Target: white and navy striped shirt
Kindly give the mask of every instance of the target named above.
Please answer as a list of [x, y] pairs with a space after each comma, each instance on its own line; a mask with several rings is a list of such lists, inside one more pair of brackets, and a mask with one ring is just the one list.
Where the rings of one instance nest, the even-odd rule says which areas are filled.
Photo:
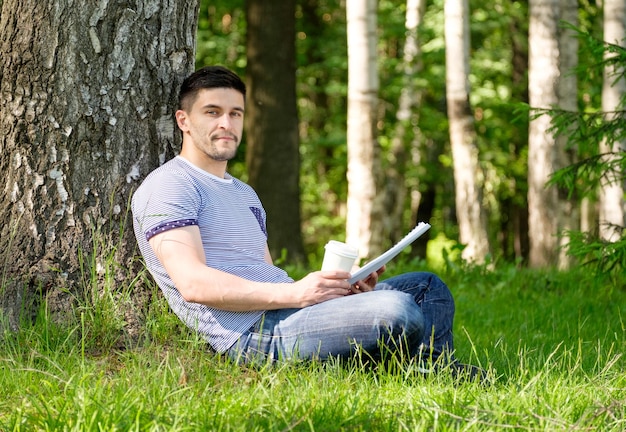
[[250, 186], [228, 175], [224, 179], [214, 176], [200, 169], [178, 156], [152, 172], [132, 196], [132, 207], [135, 235], [148, 269], [164, 294], [171, 308], [185, 324], [201, 333], [216, 351], [223, 352], [235, 343], [238, 338], [256, 322], [264, 311], [238, 312], [225, 311], [184, 300], [158, 259], [148, 242], [151, 237], [162, 232], [184, 226], [197, 225], [201, 235], [207, 266], [253, 281], [282, 283], [294, 281], [284, 271], [265, 262], [265, 249], [267, 240], [265, 211], [257, 195]]

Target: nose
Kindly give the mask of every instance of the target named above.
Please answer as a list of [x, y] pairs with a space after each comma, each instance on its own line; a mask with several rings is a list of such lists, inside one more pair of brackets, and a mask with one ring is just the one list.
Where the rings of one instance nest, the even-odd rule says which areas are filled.
[[219, 118], [218, 125], [221, 128], [228, 130], [232, 127], [232, 120], [229, 115], [226, 113]]

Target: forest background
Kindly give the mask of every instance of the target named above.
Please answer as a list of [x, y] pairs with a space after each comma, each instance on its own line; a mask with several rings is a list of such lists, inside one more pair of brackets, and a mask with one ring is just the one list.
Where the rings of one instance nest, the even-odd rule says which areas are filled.
[[[376, 125], [376, 141], [380, 179], [377, 193], [384, 208], [371, 228], [382, 233], [380, 244], [369, 245], [375, 253], [391, 245], [420, 220], [432, 223], [431, 257], [440, 256], [443, 248], [458, 255], [467, 245], [460, 240], [458, 215], [471, 212], [471, 205], [462, 202], [469, 197], [455, 186], [455, 174], [446, 91], [446, 44], [443, 2], [379, 1], [377, 7], [376, 48], [379, 85]], [[467, 175], [474, 176], [486, 222], [484, 231], [476, 229], [475, 236], [489, 237], [487, 253], [465, 256], [476, 262], [499, 260], [529, 263], [533, 231], [529, 224], [529, 107], [529, 3], [493, 1], [488, 4], [470, 2], [467, 19], [469, 24], [469, 104], [466, 108], [472, 114], [471, 143], [477, 155], [477, 170]], [[299, 127], [301, 226], [306, 254], [317, 260], [327, 239], [344, 239], [347, 214], [349, 149], [346, 125], [348, 113], [348, 52], [345, 2], [331, 1], [299, 1], [296, 10], [296, 81]], [[554, 20], [555, 35], [570, 42], [561, 42], [558, 63], [566, 64], [564, 50], [575, 50], [580, 63], [571, 63], [551, 74], [574, 83], [564, 91], [571, 93], [539, 108], [556, 109], [550, 114], [556, 115], [564, 105], [574, 115], [539, 132], [552, 143], [553, 152], [569, 153], [565, 160], [544, 161], [551, 177], [556, 170], [600, 153], [599, 137], [585, 136], [586, 146], [567, 139], [562, 130], [575, 130], [578, 113], [599, 112], [602, 105], [602, 49], [589, 44], [589, 36], [603, 40], [602, 8], [593, 2], [573, 3], [575, 11], [543, 17]], [[209, 64], [224, 64], [246, 77], [246, 23], [245, 2], [215, 2], [201, 4], [197, 50], [197, 67]], [[553, 195], [558, 186], [546, 182], [539, 187], [553, 190], [548, 193], [572, 220], [553, 228], [552, 237], [565, 236], [560, 230], [586, 231], [586, 241], [599, 239], [598, 189], [588, 188], [593, 179], [580, 176]], [[552, 254], [534, 264], [568, 266], [573, 262], [565, 257], [564, 241], [552, 243]], [[230, 168], [234, 174], [247, 180], [245, 140], [243, 149]], [[285, 243], [287, 254], [300, 253], [299, 236], [292, 236]], [[420, 7], [418, 21], [409, 26], [407, 8]], [[412, 249], [413, 256], [427, 257], [426, 242], [421, 242]], [[406, 91], [413, 93], [409, 112], [401, 112]], [[408, 39], [412, 37], [419, 46], [407, 61]], [[573, 252], [586, 261], [589, 249], [581, 253], [583, 242]], [[261, 157], [272, 158], [280, 151], [280, 145]], [[568, 18], [582, 32], [578, 35], [563, 19]], [[280, 177], [273, 180], [273, 195], [279, 192]], [[620, 152], [620, 134], [615, 133], [617, 151]], [[623, 192], [620, 200], [623, 226]], [[542, 220], [541, 225], [552, 225], [552, 221]]]
[[[128, 199], [147, 173], [177, 153], [181, 140], [171, 120], [179, 84], [192, 69], [208, 64], [222, 64], [240, 73], [248, 82], [247, 127], [241, 150], [229, 170], [256, 188], [268, 212], [269, 247], [279, 264], [317, 265], [329, 238], [357, 242], [364, 260], [389, 247], [420, 220], [433, 224], [429, 236], [413, 244], [413, 257], [487, 263], [502, 261], [537, 267], [564, 267], [593, 261], [600, 270], [623, 274], [626, 255], [624, 244], [624, 47], [624, 1], [588, 2], [535, 0], [531, 2], [399, 1], [214, 1], [140, 2], [131, 7], [108, 2], [77, 9], [64, 2], [37, 3], [2, 0], [2, 44], [1, 169], [5, 176], [5, 193], [1, 196], [2, 308], [14, 328], [27, 303], [45, 298], [61, 310], [91, 265], [103, 279], [112, 278], [120, 287], [136, 282], [142, 267], [130, 226]], [[616, 30], [613, 43], [602, 43], [610, 23]], [[606, 105], [608, 91], [618, 95], [613, 105]], [[355, 52], [360, 43], [370, 50]], [[363, 77], [364, 88], [353, 88]]]

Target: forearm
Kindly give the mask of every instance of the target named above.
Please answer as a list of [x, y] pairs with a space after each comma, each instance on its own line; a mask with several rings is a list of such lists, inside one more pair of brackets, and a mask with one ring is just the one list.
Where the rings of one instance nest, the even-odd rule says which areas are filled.
[[[301, 280], [293, 283], [264, 283], [251, 281], [207, 266], [197, 225], [170, 230], [152, 237], [149, 242], [157, 257], [163, 265], [174, 284], [185, 300], [224, 310], [237, 311], [266, 310], [307, 306], [343, 296], [347, 294], [350, 286], [346, 279], [351, 275], [347, 272], [337, 271], [311, 273]], [[266, 246], [264, 258], [266, 262], [272, 263]]]
[[206, 267], [200, 271], [194, 272], [194, 276], [185, 278], [175, 283], [177, 288], [185, 300], [206, 305], [218, 309], [234, 311], [267, 310], [302, 306], [300, 302], [296, 297], [295, 292], [289, 283], [267, 283], [250, 281], [216, 269]]

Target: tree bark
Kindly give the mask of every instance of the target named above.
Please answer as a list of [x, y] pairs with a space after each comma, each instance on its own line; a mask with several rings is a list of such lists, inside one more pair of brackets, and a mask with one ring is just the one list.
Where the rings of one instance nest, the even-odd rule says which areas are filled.
[[377, 0], [354, 0], [346, 3], [348, 35], [348, 122], [347, 126], [348, 146], [348, 190], [346, 231], [347, 242], [359, 248], [360, 257], [374, 256], [382, 251], [382, 232], [374, 225], [381, 220], [381, 204], [382, 196], [378, 195], [378, 181], [380, 169], [380, 159], [376, 128], [379, 82], [378, 78], [376, 49], [377, 37]]
[[247, 135], [247, 150], [246, 159], [250, 183], [256, 190], [264, 204], [267, 214], [268, 243], [273, 256], [279, 258], [286, 249], [288, 261], [298, 262], [305, 258], [301, 229], [300, 191], [299, 176], [300, 163], [297, 108], [296, 101], [295, 26], [295, 0], [269, 2], [261, 0], [248, 0], [246, 4], [247, 26], [247, 70], [248, 100], [246, 109]]
[[[527, 194], [525, 184], [515, 181], [515, 191], [510, 198], [505, 198], [501, 207], [506, 214], [504, 223], [501, 228], [502, 249], [506, 260], [516, 261], [520, 260], [524, 263], [528, 263], [530, 246], [529, 245]], [[518, 1], [516, 6], [510, 10], [521, 10], [517, 13], [511, 13], [511, 19], [509, 27], [512, 50], [512, 99], [528, 103], [528, 22], [527, 3]], [[527, 125], [510, 124], [514, 131], [514, 137], [511, 143], [514, 161], [521, 158], [523, 150], [527, 148], [528, 140], [528, 129]]]
[[[157, 1], [138, 2], [133, 10], [127, 2], [104, 1], [80, 3], [70, 0], [4, 0], [0, 20], [0, 92], [3, 103], [0, 107], [0, 170], [4, 173], [4, 191], [0, 208], [2, 224], [0, 235], [2, 289], [0, 297], [1, 306], [12, 327], [17, 327], [22, 312], [38, 298], [40, 288], [45, 296], [58, 295], [63, 289], [75, 290], [82, 274], [112, 268], [115, 284], [127, 284], [134, 275], [136, 250], [127, 210], [130, 194], [148, 172], [174, 154], [177, 141], [172, 117], [180, 81], [193, 69], [197, 7], [197, 0]], [[84, 268], [92, 262], [96, 268]]]
[[459, 226], [459, 241], [465, 245], [462, 255], [465, 260], [483, 263], [490, 250], [487, 228], [487, 216], [483, 201], [483, 189], [484, 176], [479, 165], [474, 121], [469, 99], [469, 5], [467, 0], [446, 0], [444, 4], [446, 52], [446, 86], [447, 106], [454, 170], [456, 214]]
[[[622, 180], [623, 176], [620, 172], [614, 172], [607, 175], [607, 180], [601, 187], [599, 193], [599, 230], [601, 238], [607, 241], [616, 241], [622, 238], [622, 230], [626, 225], [626, 211], [624, 197], [624, 184]], [[609, 119], [614, 119], [620, 109], [621, 103], [626, 95], [626, 84], [625, 71], [614, 66], [606, 65], [604, 72], [602, 94], [602, 110]], [[626, 47], [626, 0], [604, 0], [604, 41], [608, 43]], [[611, 152], [626, 152], [626, 141], [617, 141], [604, 139], [600, 146], [600, 152], [608, 155], [612, 158]], [[607, 58], [614, 54], [606, 54]]]
[[[578, 64], [578, 39], [574, 31], [559, 25], [559, 64], [560, 74], [558, 82], [558, 89], [559, 107], [564, 110], [574, 112], [578, 110], [578, 99], [577, 78], [574, 70]], [[567, 254], [567, 245], [569, 241], [568, 231], [580, 230], [580, 206], [576, 197], [569, 196], [568, 192], [559, 188], [557, 192], [559, 201], [557, 207], [558, 222], [557, 229], [558, 267], [565, 270], [575, 263]], [[568, 148], [568, 136], [556, 136], [555, 147], [555, 169], [560, 169], [575, 163], [577, 151], [573, 148]], [[578, 26], [578, 0], [560, 0], [560, 20], [575, 26]]]
[[[406, 180], [407, 166], [412, 162], [411, 158], [412, 154], [418, 155], [419, 159], [426, 159], [421, 156], [426, 152], [418, 125], [418, 109], [422, 96], [422, 92], [415, 84], [415, 77], [422, 71], [421, 50], [418, 38], [418, 29], [422, 21], [426, 5], [425, 0], [407, 0], [407, 7], [405, 23], [406, 37], [404, 44], [402, 64], [403, 68], [403, 85], [398, 104], [398, 109], [396, 115], [396, 124], [388, 157], [388, 166], [386, 170], [383, 196], [384, 200], [385, 217], [382, 229], [384, 237], [390, 239], [393, 245], [404, 236], [410, 227], [405, 222], [403, 216], [405, 212], [409, 187]], [[417, 179], [410, 183], [413, 189], [418, 193], [417, 186]], [[427, 231], [420, 243], [425, 244], [429, 233]]]
[[[547, 188], [546, 184], [550, 176], [555, 170], [555, 139], [549, 130], [551, 126], [550, 116], [545, 114], [530, 121], [529, 130], [528, 178], [528, 187], [530, 251], [529, 264], [533, 267], [543, 267], [557, 264], [558, 255], [557, 246], [557, 238], [558, 222], [554, 204], [558, 202], [557, 190], [553, 187]], [[532, 108], [552, 108], [558, 106], [559, 52], [558, 26], [559, 14], [559, 0], [530, 0], [529, 47], [529, 103]]]

